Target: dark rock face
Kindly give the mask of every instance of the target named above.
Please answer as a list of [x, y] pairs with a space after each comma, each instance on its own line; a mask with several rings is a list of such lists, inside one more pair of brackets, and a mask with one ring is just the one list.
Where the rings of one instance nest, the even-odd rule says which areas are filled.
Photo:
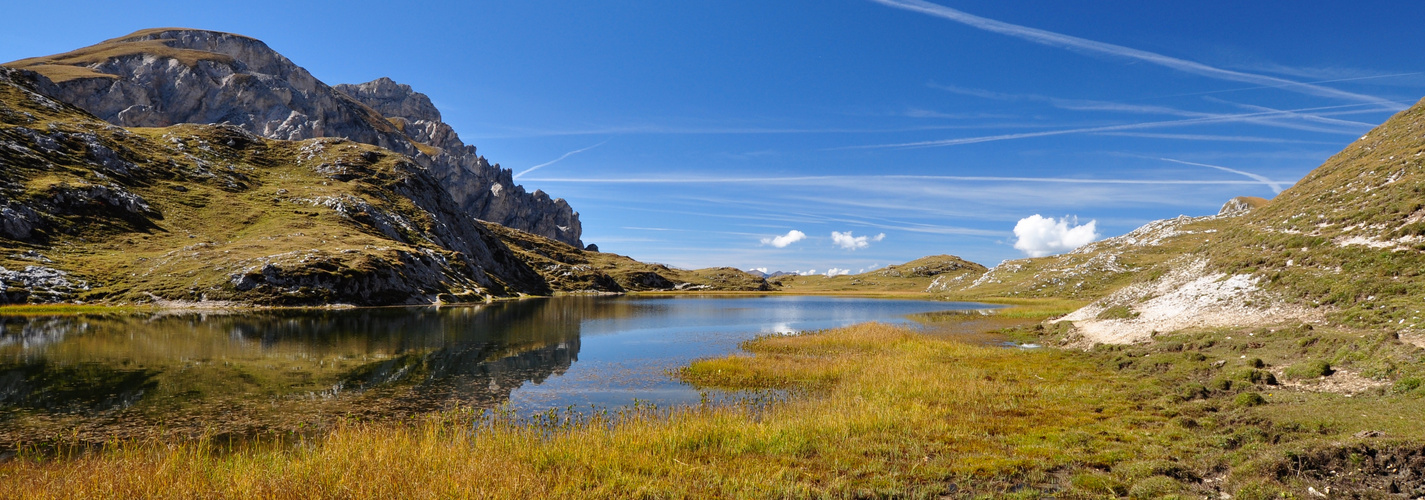
[[460, 206], [478, 218], [580, 247], [582, 229], [577, 213], [562, 199], [552, 199], [542, 191], [528, 192], [513, 182], [511, 171], [491, 164], [471, 146], [465, 145], [451, 127], [441, 121], [440, 113], [426, 95], [414, 91], [410, 86], [396, 83], [387, 77], [358, 85], [341, 84], [335, 88], [389, 118], [411, 138], [420, 143], [440, 148], [440, 152], [431, 159], [430, 168]]
[[[181, 123], [229, 123], [264, 137], [285, 140], [298, 140], [316, 137], [342, 137], [410, 155], [417, 151], [400, 132], [366, 107], [331, 88], [260, 41], [239, 35], [199, 30], [166, 30], [145, 32], [105, 42], [119, 47], [135, 46], [133, 53], [114, 56], [87, 66], [96, 72], [115, 76], [119, 78], [82, 78], [56, 82], [39, 90], [77, 106], [113, 124], [128, 127], [161, 127]], [[150, 48], [154, 42], [178, 51], [178, 57], [156, 57]]]
[[11, 206], [0, 207], [0, 236], [20, 241], [29, 240], [34, 232], [42, 223], [39, 214], [32, 209], [24, 205], [15, 204]]
[[[426, 96], [385, 78], [364, 84], [330, 87], [259, 40], [227, 33], [182, 29], [145, 30], [70, 53], [13, 62], [8, 65], [46, 73], [46, 68], [61, 68], [72, 73], [76, 67], [90, 70], [93, 74], [66, 77], [37, 83], [39, 91], [81, 108], [113, 124], [131, 127], [160, 127], [181, 123], [230, 124], [264, 137], [283, 140], [340, 137], [405, 154], [428, 168], [463, 210], [477, 218], [580, 246], [581, 227], [577, 215], [563, 199], [552, 199], [540, 190], [530, 193], [513, 183], [510, 171], [491, 164], [459, 139]], [[125, 168], [121, 160], [96, 149], [96, 160], [113, 169]]]

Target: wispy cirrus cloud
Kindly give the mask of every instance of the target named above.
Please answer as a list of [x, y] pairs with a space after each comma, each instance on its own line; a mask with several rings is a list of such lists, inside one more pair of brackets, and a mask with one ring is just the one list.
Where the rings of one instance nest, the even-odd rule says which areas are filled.
[[867, 180], [883, 179], [900, 180], [924, 180], [986, 182], [1058, 183], [1067, 184], [1121, 184], [1166, 185], [1178, 184], [1201, 185], [1257, 184], [1258, 182], [1203, 179], [1142, 179], [1096, 178], [1028, 177], [994, 176], [948, 176], [926, 175], [847, 175], [841, 176], [748, 177], [730, 177], [726, 178], [704, 177], [635, 177], [613, 178], [546, 178], [528, 179], [529, 182], [615, 184], [785, 184], [789, 183], [802, 184], [824, 181], [840, 181], [836, 184], [846, 184]]
[[[890, 134], [910, 132], [980, 128], [996, 125], [973, 124], [969, 125], [927, 125], [883, 128], [827, 127], [822, 128], [810, 127], [706, 126], [629, 125], [597, 126], [586, 128], [553, 129], [530, 127], [503, 127], [507, 132], [473, 132], [468, 134], [471, 139], [498, 139], [600, 135], [788, 135]], [[988, 118], [994, 115], [984, 115]]]
[[1014, 115], [1003, 113], [949, 113], [920, 108], [909, 108], [902, 115], [906, 117], [917, 118], [952, 119], [956, 120], [979, 119], [994, 119], [1013, 118]]
[[[953, 93], [1003, 101], [1025, 101], [1042, 102], [1062, 110], [1162, 115], [1192, 118], [1220, 118], [1266, 126], [1313, 132], [1356, 134], [1359, 128], [1374, 126], [1366, 123], [1329, 118], [1331, 114], [1389, 111], [1394, 113], [1405, 106], [1380, 104], [1364, 110], [1328, 111], [1321, 113], [1310, 113], [1305, 110], [1284, 110], [1262, 107], [1248, 108], [1244, 105], [1214, 98], [1206, 98], [1212, 101], [1258, 112], [1273, 112], [1263, 116], [1216, 113], [1180, 109], [1167, 106], [1079, 99], [1068, 99], [1032, 94], [1012, 94], [931, 83], [929, 87]], [[1348, 127], [1349, 131], [1301, 123], [1301, 121]]]
[[[936, 140], [843, 147], [834, 149], [865, 149], [939, 147], [1011, 140], [1077, 134], [1085, 134], [1182, 126], [1239, 122], [1251, 122], [1262, 118], [1291, 116], [1295, 113], [1360, 106], [1360, 104], [1347, 105], [1237, 114], [1213, 115], [1193, 118], [1090, 127], [1004, 134]], [[1312, 131], [1327, 133], [1352, 134], [1360, 132], [1354, 132], [1334, 129], [1312, 128]]]
[[[1277, 112], [1282, 113], [1286, 116], [1303, 120], [1332, 125], [1340, 125], [1350, 127], [1357, 127], [1374, 128], [1377, 124], [1348, 120], [1339, 119], [1317, 114], [1305, 113], [1289, 110], [1283, 110], [1262, 106], [1243, 103], [1237, 103], [1214, 98], [1207, 98], [1212, 100], [1239, 107], [1246, 110], [1261, 112]], [[1392, 111], [1397, 111], [1404, 108], [1399, 106], [1398, 108], [1386, 108]]]
[[[1198, 96], [1229, 93], [1266, 89], [1279, 88], [1284, 87], [1284, 85], [1259, 85], [1254, 86], [1206, 91], [1171, 94], [1156, 96], [1159, 98]], [[1397, 73], [1393, 74], [1331, 79], [1310, 81], [1304, 83], [1315, 84], [1319, 84], [1380, 79], [1399, 78], [1411, 76], [1425, 75], [1425, 72], [1409, 72], [1407, 73]]]
[[1282, 88], [1305, 94], [1371, 103], [1390, 103], [1391, 101], [1373, 96], [1355, 93], [1315, 84], [1298, 82], [1282, 78], [1220, 68], [1197, 62], [1133, 48], [1081, 38], [977, 16], [965, 12], [922, 0], [869, 0], [876, 3], [905, 10], [922, 13], [960, 23], [977, 29], [1013, 37], [1048, 46], [1145, 62], [1187, 73], [1222, 80], [1235, 81]]
[[1294, 139], [1269, 137], [1231, 135], [1158, 133], [1144, 132], [1107, 132], [1096, 135], [1131, 137], [1155, 139], [1185, 140], [1192, 141], [1235, 142], [1270, 143], [1291, 144], [1312, 144], [1337, 145], [1337, 142]]

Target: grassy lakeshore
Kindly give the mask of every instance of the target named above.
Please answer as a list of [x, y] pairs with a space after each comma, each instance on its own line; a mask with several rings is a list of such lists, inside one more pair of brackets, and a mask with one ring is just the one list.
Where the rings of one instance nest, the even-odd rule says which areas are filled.
[[[882, 323], [760, 339], [744, 343], [746, 353], [695, 362], [679, 373], [685, 380], [706, 387], [789, 390], [790, 396], [769, 404], [720, 405], [587, 416], [556, 414], [531, 421], [453, 411], [412, 422], [343, 422], [325, 436], [300, 442], [251, 444], [226, 449], [207, 441], [122, 441], [102, 449], [50, 456], [23, 454], [0, 464], [0, 490], [20, 498], [575, 497], [1038, 497], [1051, 494], [1062, 498], [1214, 496], [1223, 491], [1241, 498], [1307, 497], [1307, 487], [1349, 493], [1354, 488], [1411, 488], [1410, 478], [1398, 477], [1425, 442], [1425, 431], [1416, 424], [1425, 413], [1418, 349], [1385, 336], [1345, 331], [1203, 331], [1160, 338], [1152, 345], [1105, 347], [1090, 351], [985, 347]], [[1348, 395], [1310, 390], [1320, 366], [1386, 381]], [[1053, 335], [1029, 326], [1012, 335]]]

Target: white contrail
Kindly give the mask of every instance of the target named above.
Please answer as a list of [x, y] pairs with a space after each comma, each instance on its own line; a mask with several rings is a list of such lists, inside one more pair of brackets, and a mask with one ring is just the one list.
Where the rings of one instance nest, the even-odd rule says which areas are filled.
[[[1268, 107], [1241, 103], [1236, 103], [1214, 98], [1206, 98], [1208, 99], [1243, 108], [1247, 110], [1260, 112], [1273, 111], [1282, 112], [1291, 117], [1309, 121], [1314, 121], [1319, 123], [1357, 127], [1374, 128], [1377, 124], [1348, 120], [1344, 120], [1313, 114], [1280, 110]], [[1399, 109], [1393, 109], [1392, 111], [1399, 111]]]
[[1220, 166], [1165, 158], [1159, 158], [1160, 160], [1180, 164], [1211, 168], [1241, 175], [1254, 179], [1262, 184], [1266, 185], [1274, 191], [1274, 193], [1279, 193], [1283, 191], [1282, 183], [1257, 174]]
[[[998, 100], [1027, 100], [1048, 103], [1056, 108], [1074, 111], [1095, 111], [1158, 114], [1195, 118], [1210, 117], [1227, 117], [1233, 115], [1182, 110], [1170, 107], [1089, 100], [1067, 99], [1031, 94], [1009, 94], [935, 84], [929, 84], [931, 88], [962, 94]], [[1364, 127], [1369, 128], [1375, 126], [1365, 123], [1327, 118], [1322, 114], [1311, 114], [1260, 107], [1248, 109], [1257, 112], [1271, 111], [1280, 112], [1282, 116], [1262, 117], [1242, 117], [1241, 121], [1268, 126], [1323, 133], [1344, 133], [1355, 134], [1356, 130], [1346, 131], [1296, 123], [1279, 121], [1278, 118], [1292, 118], [1336, 125], [1343, 125], [1355, 128]], [[1394, 112], [1404, 109], [1404, 106], [1382, 106], [1378, 109]], [[1244, 107], [1244, 105], [1213, 98], [1208, 99], [1235, 106]]]
[[1333, 145], [1338, 143], [1326, 141], [1315, 141], [1291, 139], [1265, 137], [1220, 135], [1192, 134], [1151, 133], [1145, 132], [1106, 132], [1097, 135], [1132, 137], [1161, 139], [1201, 141], [1235, 142], [1279, 143], [1288, 144], [1328, 144]]
[[[831, 149], [862, 149], [936, 147], [1062, 135], [1110, 132], [1140, 129], [1216, 123], [1243, 122], [1252, 122], [1268, 117], [1285, 117], [1297, 112], [1360, 106], [1361, 104], [1344, 105], [1303, 109], [1291, 111], [1274, 111], [1229, 115], [1211, 115], [1206, 117], [1105, 126], [1083, 128], [1021, 133], [902, 143], [858, 146], [849, 146]], [[1334, 133], [1348, 133], [1344, 131], [1321, 129], [1315, 131]]]
[[[1181, 97], [1205, 95], [1274, 88], [1279, 88], [1296, 85], [1268, 85], [1209, 91], [1163, 95], [1156, 98]], [[1424, 74], [1425, 72], [1408, 72], [1382, 75], [1378, 75], [1310, 81], [1304, 83], [1311, 84], [1316, 84], [1366, 80], [1373, 79], [1391, 78]]]
[[1281, 78], [1223, 69], [1196, 62], [1176, 58], [1152, 52], [1072, 36], [980, 17], [947, 7], [922, 0], [869, 0], [883, 5], [926, 14], [946, 19], [986, 31], [1014, 37], [1040, 44], [1137, 60], [1189, 73], [1212, 78], [1285, 88], [1312, 95], [1340, 98], [1371, 103], [1390, 103], [1386, 99], [1344, 91], [1328, 87], [1298, 82]]
[[528, 173], [563, 160], [573, 155], [593, 149], [607, 143], [607, 140], [600, 143], [584, 148], [568, 152], [557, 158], [551, 161], [531, 167], [512, 176], [512, 179], [518, 179], [522, 176]]
[[1155, 179], [1111, 179], [1032, 177], [963, 176], [903, 175], [856, 176], [840, 176], [751, 177], [739, 178], [685, 177], [621, 178], [544, 178], [530, 179], [535, 182], [610, 184], [768, 184], [803, 183], [823, 181], [912, 180], [953, 181], [962, 182], [1017, 182], [1083, 184], [1122, 184], [1145, 185], [1163, 184], [1204, 185], [1230, 185], [1261, 184], [1259, 181]]
[[550, 130], [515, 127], [507, 128], [512, 132], [505, 134], [472, 134], [472, 137], [485, 139], [598, 135], [787, 135], [846, 134], [881, 134], [971, 128], [983, 125], [933, 125], [879, 129], [871, 128], [819, 128], [713, 127], [707, 128], [648, 125], [646, 126], [617, 126], [583, 129]]

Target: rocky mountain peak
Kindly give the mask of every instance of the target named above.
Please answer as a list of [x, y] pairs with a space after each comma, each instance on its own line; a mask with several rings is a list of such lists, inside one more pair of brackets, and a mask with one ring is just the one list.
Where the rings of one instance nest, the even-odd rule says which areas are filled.
[[563, 200], [531, 193], [513, 182], [510, 172], [478, 155], [473, 147], [463, 143], [427, 96], [385, 77], [359, 85], [328, 86], [260, 40], [236, 34], [184, 28], [159, 28], [140, 31], [62, 54], [18, 60], [4, 66], [32, 71], [44, 77], [35, 85], [43, 93], [79, 107], [110, 123], [130, 127], [160, 127], [183, 123], [232, 125], [263, 137], [284, 140], [337, 137], [382, 147], [408, 156], [431, 171], [463, 210], [477, 218], [582, 247], [579, 217]]
[[411, 86], [398, 83], [387, 77], [383, 77], [361, 84], [338, 84], [335, 88], [363, 102], [388, 118], [399, 118], [411, 121], [428, 121], [437, 122], [441, 121], [441, 115], [427, 95], [414, 91]]
[[297, 66], [259, 40], [246, 36], [223, 32], [184, 28], [158, 28], [139, 31], [126, 36], [108, 40], [94, 47], [131, 45], [135, 48], [145, 47], [141, 42], [156, 41], [172, 49], [197, 51], [200, 58], [207, 54], [218, 54], [228, 56], [233, 64], [241, 65], [245, 71], [286, 77], [293, 74], [304, 74], [307, 79], [316, 80], [304, 69]]
[[417, 142], [440, 149], [455, 156], [475, 155], [475, 149], [464, 144], [453, 129], [442, 121], [440, 113], [426, 95], [415, 91], [408, 85], [398, 83], [388, 77], [382, 77], [364, 84], [338, 84], [336, 89], [382, 114], [408, 137]]

